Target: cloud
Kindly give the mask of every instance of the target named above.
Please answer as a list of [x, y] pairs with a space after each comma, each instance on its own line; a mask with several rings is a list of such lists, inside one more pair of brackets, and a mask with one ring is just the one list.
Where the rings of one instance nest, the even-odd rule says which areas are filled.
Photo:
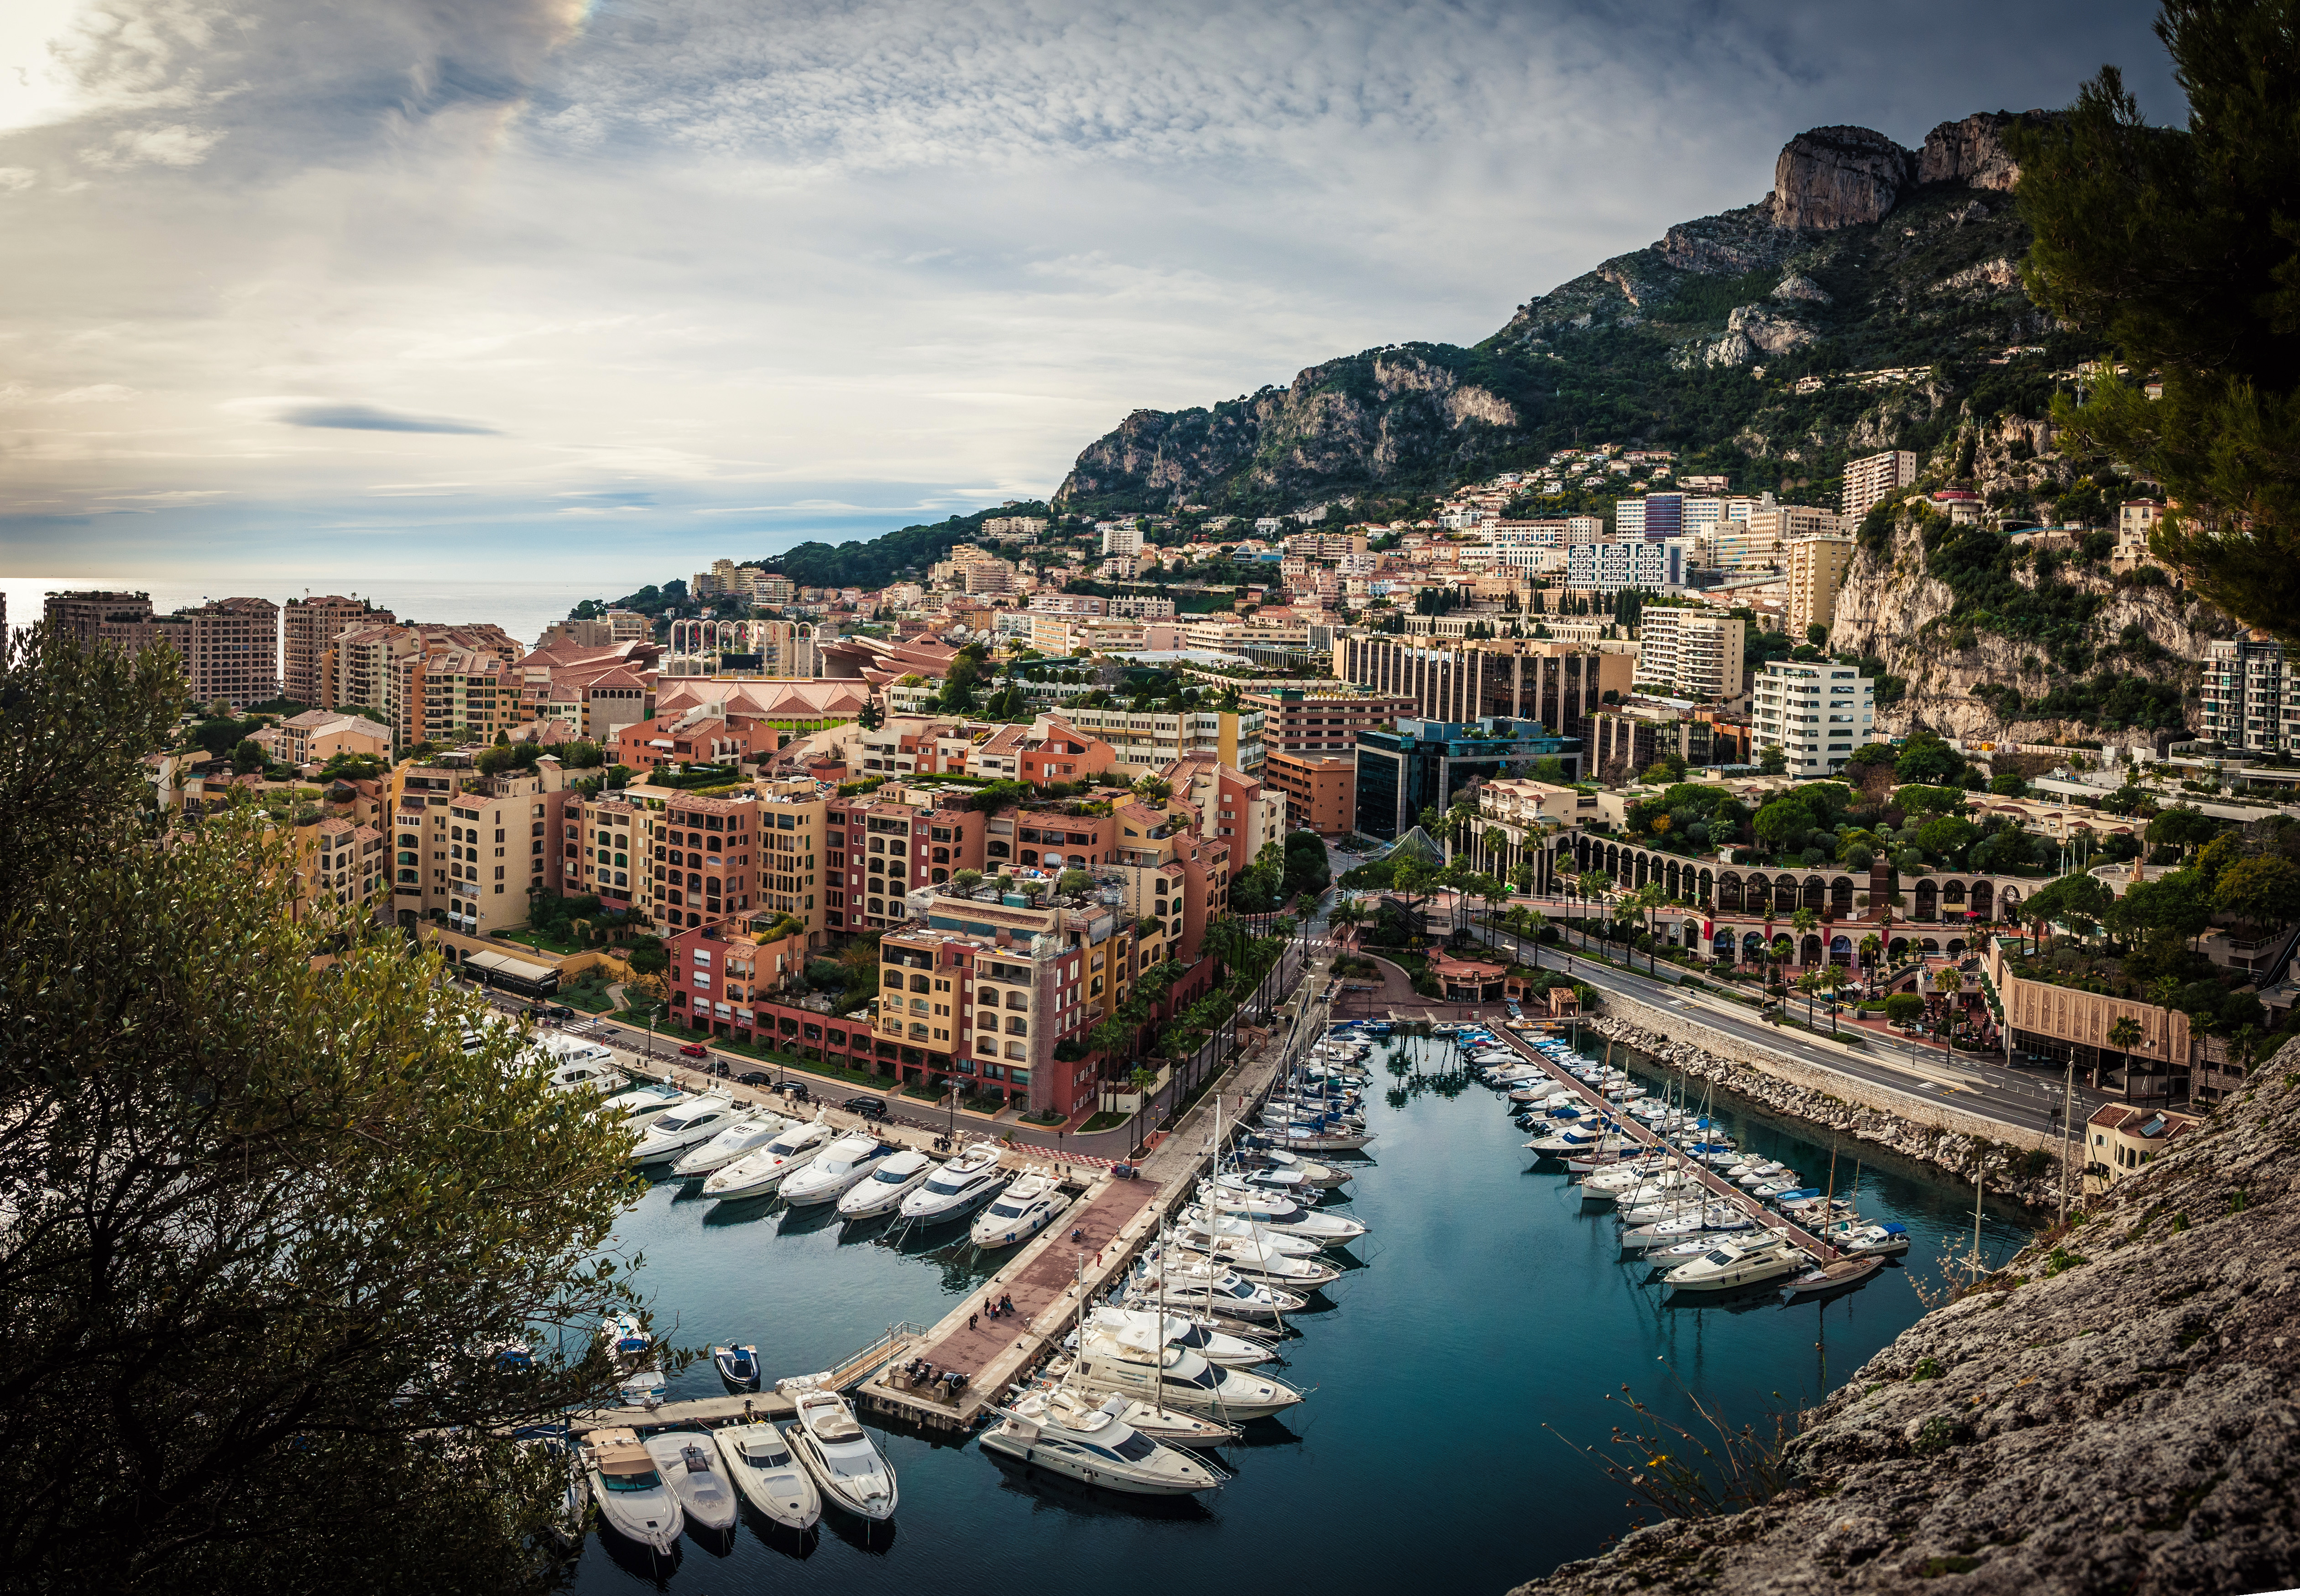
[[115, 170], [146, 163], [178, 168], [198, 165], [226, 135], [218, 131], [179, 123], [116, 131], [106, 145], [83, 148], [79, 153], [83, 162], [102, 170]]
[[412, 415], [360, 403], [317, 403], [297, 405], [279, 411], [273, 419], [285, 425], [303, 428], [410, 433], [496, 436], [496, 428], [449, 419]]

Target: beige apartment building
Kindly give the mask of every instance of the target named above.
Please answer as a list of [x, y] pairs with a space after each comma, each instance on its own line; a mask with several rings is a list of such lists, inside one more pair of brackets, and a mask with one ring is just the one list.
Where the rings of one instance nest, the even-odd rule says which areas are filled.
[[1696, 702], [1733, 702], [1743, 694], [1745, 623], [1738, 618], [1702, 608], [1649, 605], [1640, 611], [1638, 628], [1639, 650], [1633, 678], [1638, 689]]
[[273, 746], [276, 756], [286, 763], [299, 767], [323, 763], [342, 753], [367, 755], [388, 762], [391, 751], [390, 728], [362, 718], [324, 710], [310, 710], [287, 719], [277, 727]]
[[527, 924], [533, 893], [555, 886], [558, 877], [550, 839], [570, 795], [556, 761], [546, 758], [534, 769], [489, 777], [479, 772], [469, 756], [448, 755], [430, 763], [404, 765], [395, 775], [390, 815], [393, 909], [403, 927], [434, 919], [466, 935], [483, 935]]
[[193, 702], [203, 704], [223, 701], [237, 711], [279, 697], [279, 608], [266, 599], [236, 596], [179, 611], [171, 619], [182, 625], [180, 639], [171, 639], [185, 654]]
[[1262, 728], [1265, 718], [1260, 710], [1232, 711], [1194, 710], [1173, 713], [1113, 709], [1096, 710], [1066, 706], [1059, 712], [1062, 722], [1108, 744], [1117, 753], [1119, 768], [1130, 776], [1155, 770], [1179, 759], [1207, 758], [1250, 775], [1259, 773], [1263, 761]]
[[1845, 530], [1844, 518], [1824, 509], [1803, 505], [1769, 504], [1752, 510], [1746, 520], [1721, 521], [1713, 534], [1711, 562], [1722, 570], [1751, 573], [1781, 569], [1788, 544], [1804, 537], [1838, 536]]
[[148, 593], [80, 589], [45, 594], [43, 619], [72, 636], [84, 650], [99, 642], [111, 642], [133, 653], [150, 644], [153, 612]]
[[309, 708], [327, 708], [327, 657], [329, 644], [348, 628], [394, 622], [395, 615], [357, 597], [329, 596], [288, 600], [280, 611], [281, 694]]
[[1842, 514], [1856, 526], [1871, 508], [1896, 489], [1913, 484], [1917, 470], [1916, 454], [1910, 451], [1891, 451], [1848, 462], [1845, 468], [1843, 480]]
[[1854, 544], [1850, 536], [1812, 536], [1795, 539], [1787, 544], [1785, 566], [1788, 593], [1788, 634], [1796, 642], [1807, 641], [1809, 627], [1819, 625], [1825, 632], [1833, 627], [1838, 598], [1852, 560]]
[[1339, 640], [1334, 653], [1334, 675], [1379, 694], [1407, 700], [1418, 716], [1454, 723], [1492, 717], [1535, 720], [1554, 734], [1579, 737], [1583, 717], [1597, 709], [1607, 690], [1625, 696], [1632, 688], [1635, 663], [1628, 654], [1586, 644], [1547, 639], [1485, 639], [1455, 644], [1434, 640], [1427, 646], [1383, 636], [1350, 636]]

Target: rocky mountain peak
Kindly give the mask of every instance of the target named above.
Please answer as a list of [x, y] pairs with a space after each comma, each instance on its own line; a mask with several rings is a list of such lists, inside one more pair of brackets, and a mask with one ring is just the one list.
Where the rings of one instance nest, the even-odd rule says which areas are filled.
[[1918, 158], [1917, 181], [1923, 184], [1961, 182], [1971, 187], [2010, 192], [2019, 179], [2020, 170], [2003, 141], [2004, 129], [2016, 123], [2046, 117], [2053, 113], [2032, 110], [2025, 113], [1979, 112], [1957, 121], [1943, 121], [1929, 133]]
[[1915, 176], [1916, 156], [1887, 136], [1862, 127], [1837, 126], [1811, 129], [1791, 139], [1779, 154], [1770, 215], [1775, 226], [1786, 229], [1825, 230], [1872, 223], [1884, 218]]

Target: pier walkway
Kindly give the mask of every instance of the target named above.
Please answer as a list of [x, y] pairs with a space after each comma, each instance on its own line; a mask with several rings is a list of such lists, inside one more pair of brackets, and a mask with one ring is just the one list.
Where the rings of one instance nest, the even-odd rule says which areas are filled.
[[[1841, 1257], [1840, 1251], [1696, 1160], [1678, 1153], [1679, 1161], [1704, 1187], [1752, 1218], [1759, 1229], [1779, 1234], [1821, 1263]], [[1654, 1131], [1604, 1097], [1602, 1093], [1571, 1075], [1540, 1051], [1527, 1044], [1517, 1032], [1497, 1028], [1494, 1034], [1505, 1039], [1510, 1047], [1571, 1090], [1583, 1103], [1606, 1115], [1623, 1135], [1645, 1151], [1673, 1151]], [[1741, 1232], [1717, 1236], [1719, 1241], [1729, 1241]]]

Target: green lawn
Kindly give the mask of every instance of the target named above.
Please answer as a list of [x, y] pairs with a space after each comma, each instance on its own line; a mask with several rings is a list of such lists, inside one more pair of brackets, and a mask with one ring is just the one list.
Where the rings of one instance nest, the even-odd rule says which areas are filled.
[[524, 930], [499, 934], [504, 940], [518, 943], [536, 950], [563, 956], [570, 955], [584, 951], [585, 944], [574, 941], [554, 938], [530, 928]]
[[1122, 1126], [1133, 1118], [1132, 1114], [1104, 1111], [1098, 1111], [1088, 1118], [1081, 1127], [1079, 1134], [1084, 1135], [1112, 1129]]
[[590, 986], [577, 985], [562, 988], [555, 994], [556, 1001], [594, 1014], [602, 1013], [610, 1008], [612, 1001], [604, 986]]

